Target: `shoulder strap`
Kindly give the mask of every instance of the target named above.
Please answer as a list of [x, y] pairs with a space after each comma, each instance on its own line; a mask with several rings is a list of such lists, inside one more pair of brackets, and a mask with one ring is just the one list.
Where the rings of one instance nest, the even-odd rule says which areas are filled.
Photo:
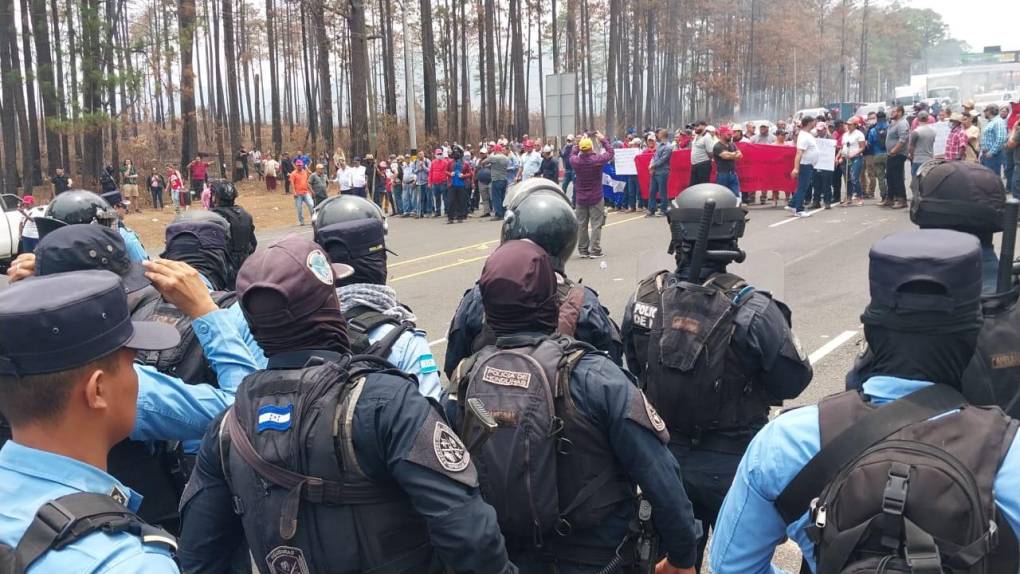
[[349, 325], [353, 325], [360, 331], [366, 334], [382, 324], [392, 324], [396, 326], [400, 324], [400, 320], [390, 315], [385, 314], [365, 306], [357, 306], [344, 315]]
[[583, 306], [585, 296], [584, 287], [578, 284], [570, 286], [560, 304], [557, 332], [562, 335], [573, 337], [576, 332], [581, 310]]
[[136, 535], [146, 544], [161, 544], [174, 553], [177, 548], [177, 541], [172, 535], [157, 527], [149, 525], [140, 519], [137, 515], [109, 496], [95, 493], [78, 492], [49, 501], [40, 508], [15, 549], [14, 573], [22, 573], [41, 556], [51, 550], [59, 550], [92, 533], [101, 530], [107, 533], [128, 532]]
[[414, 325], [408, 322], [401, 322], [392, 328], [383, 338], [372, 344], [364, 351], [364, 354], [373, 355], [384, 358], [389, 357], [392, 348], [403, 334], [414, 329]]
[[876, 409], [862, 418], [855, 424], [837, 436], [817, 453], [793, 479], [774, 502], [786, 524], [791, 523], [807, 510], [811, 502], [825, 485], [835, 476], [846, 463], [852, 460], [869, 448], [892, 434], [910, 425], [927, 420], [939, 414], [965, 406], [967, 402], [961, 394], [950, 386], [933, 384]]
[[715, 273], [708, 280], [704, 282], [703, 286], [710, 287], [714, 287], [723, 291], [728, 292], [742, 288], [748, 285], [743, 278], [736, 275], [728, 273]]

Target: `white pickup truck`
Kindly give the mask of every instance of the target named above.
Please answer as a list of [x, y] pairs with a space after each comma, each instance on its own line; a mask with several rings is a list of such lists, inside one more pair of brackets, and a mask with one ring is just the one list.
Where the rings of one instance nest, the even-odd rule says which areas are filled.
[[[0, 220], [0, 271], [5, 270], [12, 260], [17, 256], [23, 223], [26, 218], [25, 214], [18, 208], [22, 206], [22, 201], [20, 197], [10, 194], [2, 194], [0, 198], [0, 204], [3, 210], [3, 216]], [[44, 208], [40, 207], [35, 207], [29, 212], [33, 215], [41, 215]]]

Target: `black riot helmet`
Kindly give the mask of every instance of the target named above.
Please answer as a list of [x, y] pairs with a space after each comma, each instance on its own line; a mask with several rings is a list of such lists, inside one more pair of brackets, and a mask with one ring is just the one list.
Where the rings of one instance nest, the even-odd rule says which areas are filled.
[[517, 185], [508, 204], [501, 232], [501, 241], [528, 239], [542, 247], [548, 254], [556, 270], [563, 274], [566, 263], [577, 245], [578, 224], [576, 216], [568, 201], [556, 184], [543, 178], [531, 178]]
[[209, 222], [215, 224], [224, 230], [229, 241], [231, 234], [231, 227], [229, 222], [221, 215], [213, 211], [202, 209], [195, 209], [182, 212], [175, 217], [173, 223], [190, 221]]
[[66, 225], [79, 224], [98, 224], [112, 227], [118, 219], [116, 212], [108, 202], [97, 194], [83, 189], [72, 189], [58, 195], [47, 205], [43, 216], [34, 218], [41, 238], [53, 230]]
[[936, 228], [951, 229], [976, 235], [985, 244], [991, 244], [991, 235], [1003, 230], [1006, 191], [1000, 176], [978, 163], [958, 161], [946, 162], [935, 160], [927, 162], [921, 166], [912, 184], [913, 190], [910, 212], [911, 221], [922, 228]]
[[726, 187], [713, 183], [703, 183], [686, 188], [672, 202], [667, 215], [671, 234], [669, 253], [676, 253], [678, 260], [688, 257], [697, 240], [705, 210], [705, 203], [710, 199], [716, 201], [708, 236], [709, 248], [713, 250], [729, 250], [737, 258], [737, 240], [744, 235], [747, 210], [741, 206], [739, 199]]
[[333, 224], [365, 219], [375, 219], [383, 222], [384, 229], [388, 229], [386, 217], [382, 210], [374, 203], [364, 198], [353, 195], [344, 194], [331, 197], [321, 203], [315, 210], [315, 215], [313, 221], [313, 232]]
[[230, 181], [223, 179], [217, 179], [210, 182], [210, 187], [214, 205], [218, 207], [226, 207], [233, 206], [238, 195], [237, 189]]

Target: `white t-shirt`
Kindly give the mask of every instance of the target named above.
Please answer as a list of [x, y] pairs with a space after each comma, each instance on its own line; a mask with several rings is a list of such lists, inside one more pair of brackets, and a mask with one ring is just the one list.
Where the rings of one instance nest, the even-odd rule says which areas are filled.
[[364, 166], [351, 167], [351, 186], [354, 188], [364, 188], [367, 183], [366, 168]]
[[814, 166], [818, 163], [819, 157], [818, 148], [816, 142], [816, 138], [806, 130], [801, 130], [798, 135], [796, 148], [803, 151], [800, 162], [801, 165], [810, 165]]
[[264, 171], [266, 176], [277, 178], [279, 166], [279, 162], [273, 159], [269, 159], [264, 162]]
[[843, 136], [843, 147], [844, 145], [843, 156], [851, 158], [856, 157], [862, 153], [861, 145], [860, 144], [865, 141], [865, 137], [861, 130], [857, 129], [852, 132], [846, 132]]

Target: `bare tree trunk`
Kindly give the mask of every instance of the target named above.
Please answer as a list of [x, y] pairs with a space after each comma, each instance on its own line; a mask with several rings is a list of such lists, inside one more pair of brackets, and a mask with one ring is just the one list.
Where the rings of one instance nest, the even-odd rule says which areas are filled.
[[13, 23], [14, 13], [12, 0], [0, 0], [0, 83], [2, 83], [2, 95], [3, 105], [0, 109], [0, 115], [4, 153], [4, 193], [16, 194], [19, 179], [17, 162], [18, 130], [17, 114], [15, 104], [16, 96], [15, 91], [20, 90], [19, 73], [13, 64], [10, 51], [14, 29]]
[[306, 119], [309, 129], [308, 136], [314, 149], [318, 141], [318, 116], [315, 99], [315, 90], [312, 84], [312, 54], [310, 53], [307, 22], [308, 16], [306, 6], [303, 2], [300, 6], [301, 35], [302, 65], [306, 115]]
[[323, 0], [316, 0], [311, 4], [312, 12], [312, 23], [318, 55], [318, 74], [320, 105], [321, 129], [325, 144], [325, 149], [330, 153], [334, 148], [333, 113], [331, 75], [329, 57], [329, 39], [326, 32], [326, 23]]
[[[241, 130], [239, 114], [239, 100], [236, 69], [236, 56], [237, 52], [235, 42], [233, 12], [233, 0], [222, 0], [222, 13], [223, 33], [226, 68], [226, 76], [228, 92], [228, 128], [230, 144], [230, 158], [241, 150]], [[231, 179], [236, 180], [235, 170], [231, 170], [232, 175]]]
[[[79, 88], [77, 71], [78, 67], [77, 56], [81, 49], [79, 36], [76, 32], [82, 29], [81, 25], [75, 25], [73, 8], [75, 4], [70, 0], [66, 0], [66, 12], [68, 35], [70, 84], [72, 93], [71, 102], [72, 123], [75, 128], [74, 142], [75, 146], [75, 161], [72, 171], [76, 176], [83, 172], [83, 138], [78, 130], [81, 105], [79, 97]], [[81, 68], [84, 72], [84, 63]]]
[[60, 139], [52, 124], [59, 119], [59, 111], [50, 44], [50, 36], [46, 10], [46, 0], [32, 0], [31, 7], [32, 27], [38, 65], [36, 70], [42, 98], [46, 139], [47, 159], [47, 170], [52, 173], [55, 167], [62, 165]]
[[[103, 100], [102, 87], [103, 71], [100, 52], [100, 29], [99, 0], [83, 0], [78, 3], [81, 21], [81, 61], [83, 104], [82, 108], [87, 117], [92, 118], [100, 117], [103, 112]], [[82, 186], [96, 183], [103, 168], [104, 140], [103, 125], [88, 121], [84, 127], [84, 142], [83, 146], [84, 162], [82, 169]]]
[[180, 166], [182, 170], [198, 153], [198, 142], [197, 121], [195, 105], [195, 75], [193, 67], [193, 48], [195, 44], [194, 36], [196, 27], [195, 8], [195, 0], [178, 0], [178, 36], [181, 66], [180, 86], [182, 123], [181, 136], [181, 159]]
[[481, 96], [487, 100], [486, 110], [488, 117], [486, 123], [495, 136], [499, 129], [497, 119], [496, 90], [496, 69], [494, 29], [495, 11], [494, 0], [484, 0], [485, 16], [484, 20], [485, 38], [485, 74], [486, 78], [485, 85], [485, 93]]
[[459, 136], [460, 141], [466, 143], [468, 140], [468, 127], [471, 105], [471, 100], [468, 64], [469, 60], [466, 40], [467, 36], [467, 21], [465, 7], [466, 2], [462, 0], [459, 4], [460, 8], [460, 30], [461, 86], [461, 103], [460, 107]]
[[267, 41], [269, 53], [270, 76], [269, 81], [271, 93], [272, 146], [274, 155], [279, 155], [282, 151], [282, 126], [280, 106], [279, 85], [277, 63], [278, 54], [275, 36], [275, 13], [274, 0], [266, 0], [266, 17]]
[[218, 163], [218, 170], [221, 177], [225, 177], [224, 170], [226, 159], [224, 148], [224, 136], [223, 131], [226, 121], [226, 106], [223, 91], [223, 85], [220, 61], [223, 60], [220, 56], [220, 15], [214, 0], [210, 0], [213, 22], [213, 44], [215, 51], [215, 81], [213, 85], [216, 93], [216, 143]]
[[247, 4], [242, 1], [240, 5], [240, 29], [238, 35], [239, 40], [241, 44], [242, 62], [242, 69], [241, 73], [243, 78], [245, 99], [247, 110], [247, 117], [249, 124], [249, 130], [252, 143], [254, 144], [258, 139], [256, 132], [256, 119], [257, 113], [253, 106], [251, 90], [251, 66], [252, 54], [250, 50], [250, 33], [247, 25]]
[[540, 133], [544, 136], [546, 135], [545, 128], [545, 112], [544, 89], [544, 71], [542, 39], [543, 35], [543, 19], [542, 2], [539, 0], [534, 3], [538, 11], [537, 18], [538, 40], [538, 79], [540, 102]]
[[424, 107], [424, 118], [426, 137], [434, 136], [438, 129], [438, 113], [435, 46], [433, 37], [431, 0], [419, 0], [420, 12], [422, 54], [423, 62], [423, 85]]
[[479, 118], [479, 133], [483, 140], [489, 133], [487, 124], [488, 116], [488, 103], [486, 97], [486, 81], [487, 79], [485, 61], [486, 50], [485, 37], [485, 13], [482, 0], [475, 0], [476, 26], [478, 46], [478, 68], [480, 109]]
[[605, 121], [607, 137], [614, 137], [616, 128], [616, 82], [617, 64], [620, 36], [620, 0], [610, 0], [609, 9], [610, 22], [606, 88], [606, 106]]
[[513, 136], [519, 137], [528, 131], [528, 118], [527, 101], [524, 84], [523, 43], [521, 25], [521, 13], [520, 0], [510, 0], [510, 13], [509, 18], [511, 26], [511, 65], [513, 69]]
[[[38, 126], [39, 115], [36, 106], [35, 79], [35, 70], [32, 57], [31, 40], [32, 31], [29, 20], [29, 14], [30, 8], [28, 0], [21, 0], [20, 13], [22, 32], [22, 50], [24, 57], [24, 65], [25, 73], [23, 77], [27, 93], [26, 103], [27, 119], [29, 134], [30, 147], [23, 151], [23, 155], [28, 155], [31, 168], [31, 177], [32, 185], [42, 185], [40, 150], [40, 138]], [[12, 52], [16, 50], [12, 43]]]
[[351, 64], [351, 125], [352, 155], [359, 156], [368, 153], [367, 101], [368, 57], [368, 50], [365, 15], [365, 0], [350, 0]]
[[[60, 120], [65, 122], [67, 118], [64, 79], [62, 37], [60, 31], [57, 0], [50, 0], [50, 13], [52, 36], [55, 40], [52, 44], [55, 48], [56, 56], [56, 93]], [[70, 162], [69, 143], [66, 132], [60, 133], [62, 166], [66, 168]]]
[[110, 163], [116, 171], [120, 165], [119, 146], [119, 135], [118, 130], [119, 118], [116, 94], [118, 86], [121, 82], [115, 73], [114, 54], [117, 33], [115, 24], [117, 20], [115, 4], [115, 0], [105, 0], [105, 22], [100, 24], [101, 28], [100, 40], [102, 47], [102, 57], [105, 64], [106, 72], [105, 82], [107, 87], [106, 101], [109, 117], [108, 121], [111, 159]]
[[[167, 109], [172, 127], [176, 123], [176, 108], [174, 100], [174, 87], [172, 71], [173, 69], [173, 54], [169, 31], [169, 12], [166, 10], [167, 2], [160, 0], [160, 10], [162, 17], [163, 52], [165, 61], [163, 67], [166, 79]], [[194, 4], [192, 0], [192, 19], [194, 16]], [[194, 95], [192, 95], [192, 101], [194, 104]], [[194, 34], [192, 31], [192, 39]]]
[[558, 24], [558, 19], [557, 0], [551, 0], [551, 18], [552, 24], [551, 28], [552, 40], [553, 74], [558, 74], [560, 69], [560, 56], [559, 47]]
[[646, 62], [648, 62], [648, 70], [646, 74], [647, 84], [645, 92], [646, 98], [645, 107], [644, 124], [649, 127], [655, 124], [653, 113], [654, 113], [655, 80], [655, 70], [654, 66], [656, 50], [655, 40], [656, 32], [656, 17], [657, 11], [651, 7], [646, 7], [646, 27], [644, 31], [646, 40]]

